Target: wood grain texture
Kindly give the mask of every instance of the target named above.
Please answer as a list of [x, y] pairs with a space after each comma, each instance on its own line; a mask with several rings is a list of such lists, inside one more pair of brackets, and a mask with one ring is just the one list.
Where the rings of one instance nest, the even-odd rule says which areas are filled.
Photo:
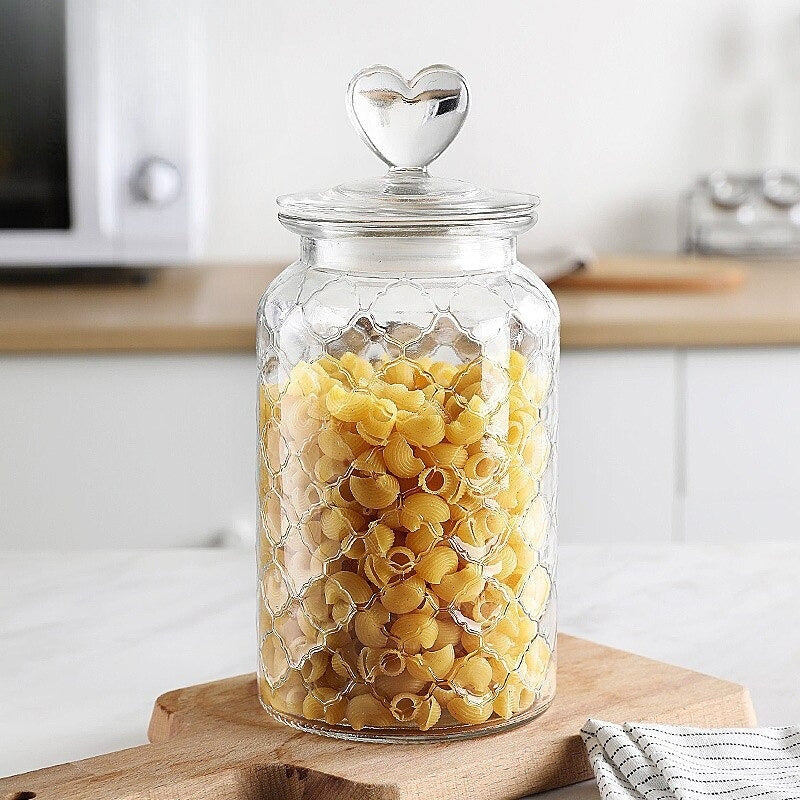
[[756, 722], [747, 690], [738, 685], [561, 634], [559, 638], [558, 696], [549, 711], [526, 725], [503, 733], [460, 742], [411, 745], [383, 745], [348, 742], [298, 732], [272, 721], [258, 704], [253, 674], [170, 692], [157, 699], [148, 731], [152, 744], [0, 780], [0, 798], [6, 800], [21, 792], [33, 792], [38, 800], [189, 800], [311, 800], [322, 796], [328, 800], [464, 800], [506, 800], [577, 782], [591, 775], [578, 731], [589, 715], [615, 722], [643, 720], [704, 726], [752, 726]]
[[722, 292], [738, 290], [743, 285], [747, 274], [741, 263], [730, 260], [648, 256], [644, 257], [606, 257], [551, 282], [550, 287], [555, 290], [576, 289], [585, 291], [654, 292], [664, 293], [677, 292]]
[[[254, 351], [255, 313], [260, 296], [283, 265], [263, 264], [259, 265], [217, 265], [163, 269], [148, 287], [0, 288], [0, 353], [96, 352], [169, 352]], [[748, 279], [738, 291], [718, 293], [605, 291], [601, 293], [579, 289], [556, 289], [562, 320], [563, 348], [749, 345], [800, 345], [800, 263], [760, 263], [745, 267]], [[594, 269], [608, 271], [624, 259], [608, 257], [599, 260]], [[624, 258], [628, 269], [654, 263], [652, 257]], [[658, 259], [665, 270], [671, 259]], [[523, 261], [535, 265], [535, 259], [522, 256]]]

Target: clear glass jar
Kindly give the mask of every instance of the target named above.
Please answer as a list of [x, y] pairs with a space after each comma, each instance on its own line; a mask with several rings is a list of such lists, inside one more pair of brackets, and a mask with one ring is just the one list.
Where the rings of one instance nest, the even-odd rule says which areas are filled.
[[468, 184], [429, 177], [426, 166], [452, 141], [466, 114], [469, 93], [460, 74], [439, 65], [422, 71], [409, 84], [387, 67], [373, 67], [356, 75], [348, 91], [350, 114], [361, 136], [392, 168], [383, 178], [350, 184], [322, 193], [279, 198], [281, 222], [301, 235], [301, 256], [268, 287], [258, 310], [259, 450], [258, 462], [259, 692], [263, 707], [276, 718], [296, 728], [345, 738], [387, 741], [464, 737], [525, 722], [546, 709], [555, 694], [555, 542], [558, 310], [550, 291], [516, 259], [516, 235], [535, 223], [535, 196], [485, 191]]

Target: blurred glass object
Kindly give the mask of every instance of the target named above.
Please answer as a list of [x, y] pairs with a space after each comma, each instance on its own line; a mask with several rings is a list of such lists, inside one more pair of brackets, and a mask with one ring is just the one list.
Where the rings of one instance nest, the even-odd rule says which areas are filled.
[[797, 257], [800, 253], [800, 173], [779, 170], [766, 170], [760, 173], [738, 173], [716, 172], [700, 177], [685, 198], [684, 211], [684, 249], [688, 252], [742, 256]]
[[0, 159], [0, 229], [70, 229], [67, 139], [65, 43], [65, 2], [56, 0], [0, 0]]

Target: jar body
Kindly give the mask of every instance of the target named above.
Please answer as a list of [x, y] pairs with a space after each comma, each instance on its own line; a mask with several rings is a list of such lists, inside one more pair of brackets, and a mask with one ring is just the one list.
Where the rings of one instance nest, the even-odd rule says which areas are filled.
[[386, 258], [394, 243], [378, 240], [368, 245], [368, 257], [347, 267], [353, 246], [321, 252], [309, 241], [302, 260], [286, 269], [265, 293], [258, 312], [259, 416], [258, 481], [259, 693], [262, 704], [275, 717], [298, 728], [346, 738], [392, 741], [463, 737], [523, 722], [547, 708], [554, 694], [556, 629], [555, 572], [558, 310], [548, 288], [514, 258], [513, 241], [491, 242], [462, 261], [457, 246], [445, 260], [416, 269], [424, 244], [401, 260], [406, 269]]

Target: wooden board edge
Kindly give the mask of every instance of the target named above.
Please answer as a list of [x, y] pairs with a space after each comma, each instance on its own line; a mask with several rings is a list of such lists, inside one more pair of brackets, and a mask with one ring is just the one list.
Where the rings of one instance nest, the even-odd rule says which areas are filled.
[[230, 677], [187, 686], [174, 689], [160, 695], [156, 698], [149, 722], [147, 734], [150, 743], [159, 743], [173, 738], [182, 732], [182, 712], [191, 707], [191, 698], [198, 693], [223, 683], [238, 686], [242, 684], [255, 684], [256, 678], [255, 672], [251, 672]]

